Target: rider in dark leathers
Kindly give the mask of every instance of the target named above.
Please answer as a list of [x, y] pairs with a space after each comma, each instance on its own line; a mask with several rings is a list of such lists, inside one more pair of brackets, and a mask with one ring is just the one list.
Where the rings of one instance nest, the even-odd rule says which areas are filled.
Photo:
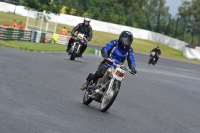
[[[136, 74], [137, 72], [135, 69], [136, 65], [135, 63], [134, 54], [133, 50], [131, 46], [133, 40], [133, 36], [131, 32], [127, 31], [124, 31], [120, 34], [119, 39], [110, 41], [105, 47], [103, 47], [101, 51], [102, 57], [107, 58], [111, 58], [116, 64], [123, 63], [124, 63], [125, 59], [127, 58], [128, 65], [131, 70], [131, 73]], [[85, 90], [87, 83], [88, 83], [92, 80], [96, 83], [99, 78], [103, 77], [104, 74], [108, 68], [109, 67], [115, 67], [113, 64], [105, 59], [100, 64], [97, 71], [96, 71], [94, 75], [88, 78], [87, 79], [86, 83], [82, 84], [80, 88], [81, 90]]]
[[[161, 55], [161, 51], [158, 45], [157, 47], [151, 50], [150, 52], [155, 52], [155, 57], [154, 55], [155, 59], [155, 63], [157, 63], [158, 60], [160, 55]], [[150, 56], [151, 58], [151, 53]]]
[[[73, 37], [75, 33], [76, 32], [84, 34], [88, 42], [89, 41], [92, 39], [92, 27], [90, 25], [90, 20], [91, 22], [90, 16], [89, 18], [88, 16], [84, 18], [84, 22], [83, 23], [79, 23], [78, 25], [73, 28], [72, 32], [71, 33]], [[86, 40], [83, 44], [82, 48], [81, 46], [80, 55], [78, 56], [82, 57], [82, 53], [84, 52], [87, 47], [87, 43]], [[74, 41], [74, 38], [72, 37], [69, 42], [68, 46], [66, 50], [66, 52], [70, 52], [69, 51], [71, 47], [71, 45]]]

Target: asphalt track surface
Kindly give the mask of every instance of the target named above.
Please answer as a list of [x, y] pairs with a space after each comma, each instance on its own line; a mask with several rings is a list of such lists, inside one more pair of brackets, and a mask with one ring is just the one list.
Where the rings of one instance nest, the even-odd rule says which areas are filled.
[[99, 63], [102, 59], [92, 55], [83, 55], [85, 58], [79, 58], [74, 61], [69, 61], [69, 56], [65, 53], [49, 53], [49, 54], [30, 52], [0, 47], [0, 133], [200, 133], [200, 65], [187, 63], [165, 59], [160, 59], [157, 65], [153, 66], [147, 64], [149, 58], [147, 55], [137, 54], [135, 56], [137, 64], [138, 76], [134, 76], [128, 73], [122, 83], [121, 89], [114, 103], [108, 111], [104, 113], [99, 111], [99, 103], [93, 102], [88, 106], [82, 105], [82, 100], [84, 92], [78, 88], [85, 80], [88, 73], [96, 70]]
[[88, 47], [93, 48], [99, 50], [101, 50], [103, 48], [100, 46], [89, 44], [88, 44]]

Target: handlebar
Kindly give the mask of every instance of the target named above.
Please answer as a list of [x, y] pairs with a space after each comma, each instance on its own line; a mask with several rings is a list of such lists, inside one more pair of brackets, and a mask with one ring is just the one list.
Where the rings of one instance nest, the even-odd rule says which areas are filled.
[[114, 60], [113, 60], [110, 58], [103, 58], [113, 63], [114, 64], [115, 64]]
[[[84, 35], [83, 40], [85, 40], [87, 43], [88, 41], [85, 37]], [[78, 34], [73, 34], [75, 35], [71, 35], [77, 37]], [[72, 31], [68, 31], [68, 33], [72, 33]]]
[[117, 67], [122, 67], [122, 65], [125, 69], [126, 70], [127, 70], [132, 74], [136, 76], [138, 76], [138, 75], [131, 72], [131, 70], [124, 65], [122, 64], [123, 65], [117, 64], [114, 62], [115, 61], [110, 58], [103, 58], [113, 63], [113, 65], [115, 65]]
[[[83, 39], [84, 40], [87, 42], [88, 42], [86, 38], [84, 36]], [[78, 34], [74, 35], [76, 38], [80, 40], [81, 39], [77, 38], [77, 35]]]

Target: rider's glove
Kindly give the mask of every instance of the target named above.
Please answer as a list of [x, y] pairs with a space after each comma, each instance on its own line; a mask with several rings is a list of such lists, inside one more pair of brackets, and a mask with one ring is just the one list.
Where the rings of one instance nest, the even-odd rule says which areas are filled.
[[136, 74], [138, 72], [134, 69], [136, 68], [131, 68], [131, 74]]
[[76, 40], [76, 37], [74, 36], [72, 36], [72, 39]]
[[71, 33], [71, 36], [74, 37], [76, 35], [73, 33]]
[[108, 54], [104, 53], [102, 55], [103, 58], [108, 58]]

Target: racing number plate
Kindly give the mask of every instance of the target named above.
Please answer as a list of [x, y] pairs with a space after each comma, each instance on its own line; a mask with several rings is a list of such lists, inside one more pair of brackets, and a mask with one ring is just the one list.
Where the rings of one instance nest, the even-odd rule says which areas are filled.
[[82, 39], [84, 38], [84, 34], [80, 34], [80, 32], [77, 36], [77, 38]]
[[122, 80], [125, 76], [126, 72], [123, 70], [119, 68], [116, 68], [113, 74], [113, 77], [118, 80], [121, 81], [122, 81]]

